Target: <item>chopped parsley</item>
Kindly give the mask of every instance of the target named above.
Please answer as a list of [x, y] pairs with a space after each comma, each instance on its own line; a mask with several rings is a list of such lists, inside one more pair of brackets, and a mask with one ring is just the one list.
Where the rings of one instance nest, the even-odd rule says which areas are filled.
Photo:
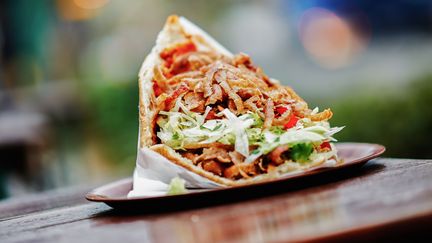
[[313, 151], [313, 145], [310, 143], [301, 143], [294, 145], [291, 149], [291, 157], [294, 161], [302, 163], [307, 162], [308, 162], [309, 158]]

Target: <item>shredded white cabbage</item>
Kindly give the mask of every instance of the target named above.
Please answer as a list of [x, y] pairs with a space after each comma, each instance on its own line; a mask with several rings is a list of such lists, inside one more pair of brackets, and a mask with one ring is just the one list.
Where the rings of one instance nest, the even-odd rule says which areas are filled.
[[[204, 121], [212, 107], [207, 107], [204, 115], [189, 111], [185, 107], [180, 104], [179, 107], [184, 112], [174, 111], [161, 111], [162, 119], [158, 119], [158, 123], [160, 130], [157, 135], [163, 143], [175, 149], [183, 149], [185, 145], [198, 143], [205, 144], [217, 142], [234, 145], [234, 150], [246, 157], [245, 162], [250, 163], [254, 161], [262, 155], [270, 152], [280, 145], [293, 145], [301, 143], [312, 143], [319, 144], [325, 141], [335, 141], [333, 135], [343, 129], [343, 127], [336, 127], [330, 128], [328, 122], [314, 122], [307, 118], [301, 119], [295, 127], [287, 130], [279, 129], [270, 129], [262, 130], [261, 126], [262, 121], [257, 114], [249, 113], [237, 116], [228, 109], [224, 109], [221, 113], [226, 118], [215, 119]], [[251, 145], [257, 147], [252, 153], [248, 152]]]
[[249, 155], [249, 142], [247, 134], [245, 129], [250, 127], [254, 122], [253, 118], [249, 116], [244, 116], [237, 117], [228, 109], [224, 109], [222, 112], [228, 120], [229, 124], [229, 126], [233, 131], [235, 135], [236, 139], [235, 140], [235, 150], [241, 154], [246, 157]]

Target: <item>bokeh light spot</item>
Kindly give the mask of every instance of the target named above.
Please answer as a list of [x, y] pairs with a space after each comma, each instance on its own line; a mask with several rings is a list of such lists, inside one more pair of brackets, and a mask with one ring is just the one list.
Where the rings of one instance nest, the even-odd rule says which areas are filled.
[[312, 8], [305, 11], [300, 20], [299, 33], [301, 41], [305, 49], [312, 59], [325, 68], [332, 68], [330, 69], [340, 68], [350, 63], [354, 57], [360, 53], [365, 48], [366, 44], [365, 38], [358, 34], [348, 22], [334, 13], [326, 9], [320, 8]]
[[77, 6], [82, 8], [85, 9], [97, 9], [102, 7], [107, 4], [109, 0], [74, 0], [74, 2]]

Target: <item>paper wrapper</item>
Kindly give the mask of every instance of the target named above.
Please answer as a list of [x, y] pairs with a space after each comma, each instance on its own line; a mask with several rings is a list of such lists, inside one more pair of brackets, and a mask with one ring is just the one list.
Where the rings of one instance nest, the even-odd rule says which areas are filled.
[[161, 195], [166, 195], [169, 184], [174, 177], [179, 177], [185, 180], [186, 188], [191, 189], [197, 188], [204, 189], [212, 189], [224, 187], [224, 185], [219, 184], [192, 172], [171, 162], [160, 154], [148, 148], [140, 148], [137, 155], [136, 166], [133, 177], [133, 189], [129, 192], [128, 197], [156, 196]]
[[[185, 180], [185, 186], [189, 189], [212, 189], [224, 187], [224, 185], [214, 182], [173, 163], [158, 153], [148, 148], [142, 148], [138, 150], [136, 165], [133, 177], [133, 189], [129, 192], [128, 197], [133, 198], [131, 197], [161, 196], [167, 194], [168, 186], [171, 181], [174, 177], [179, 177]], [[286, 173], [281, 177], [286, 177], [312, 170], [323, 168], [336, 166], [336, 160], [329, 160], [319, 166], [305, 170], [297, 170]]]

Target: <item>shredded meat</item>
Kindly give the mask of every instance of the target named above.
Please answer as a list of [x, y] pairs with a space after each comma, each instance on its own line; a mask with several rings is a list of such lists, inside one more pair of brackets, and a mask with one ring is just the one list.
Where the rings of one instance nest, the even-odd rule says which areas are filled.
[[[258, 114], [264, 121], [262, 129], [268, 129], [274, 126], [287, 127], [301, 118], [309, 118], [313, 121], [325, 121], [331, 118], [333, 114], [330, 109], [314, 114], [308, 107], [307, 103], [290, 87], [280, 85], [279, 81], [271, 79], [265, 75], [261, 68], [254, 65], [250, 57], [242, 53], [229, 58], [211, 51], [202, 51], [198, 49], [195, 43], [203, 43], [197, 36], [192, 35], [185, 41], [178, 43], [163, 50], [160, 55], [163, 64], [154, 66], [153, 89], [153, 94], [150, 101], [155, 113], [150, 127], [156, 134], [160, 120], [159, 111], [168, 111], [173, 109], [179, 102], [192, 112], [204, 114], [207, 106], [211, 108], [204, 120], [211, 120], [225, 118], [221, 111], [227, 108], [237, 115], [252, 112]], [[288, 145], [283, 145], [249, 163], [244, 163], [245, 157], [234, 150], [235, 146], [216, 142], [205, 144], [198, 142], [184, 144], [180, 152], [184, 158], [191, 160], [194, 164], [216, 175], [235, 180], [251, 177], [274, 170], [285, 161], [285, 155], [289, 155]], [[157, 137], [153, 136], [153, 143], [157, 143]], [[329, 147], [315, 148], [320, 151]]]
[[210, 111], [206, 117], [205, 120], [211, 120], [219, 118], [216, 113], [214, 109], [210, 110]]
[[216, 159], [218, 161], [222, 163], [229, 163], [231, 162], [231, 158], [228, 154], [228, 151], [222, 147], [212, 147], [208, 148], [204, 148], [203, 150], [203, 153], [195, 158], [193, 162], [197, 163], [204, 160]]
[[195, 161], [195, 159], [197, 156], [197, 155], [191, 152], [184, 152], [183, 151], [182, 156], [192, 161]]
[[209, 105], [214, 104], [219, 101], [222, 101], [223, 99], [223, 93], [221, 88], [220, 85], [216, 84], [213, 84], [212, 86], [213, 90], [213, 94], [211, 94], [209, 98], [207, 100], [205, 104], [205, 105]]
[[243, 103], [241, 98], [234, 92], [232, 90], [228, 83], [226, 81], [226, 72], [218, 72], [215, 76], [216, 81], [218, 82], [223, 89], [233, 101], [235, 103], [236, 109], [236, 113], [241, 114], [243, 113], [244, 109]]
[[265, 164], [264, 165], [264, 161], [263, 159], [259, 159], [261, 160], [257, 163], [259, 168], [260, 168], [261, 171], [265, 173], [266, 171], [267, 173], [267, 168]]
[[279, 117], [274, 119], [273, 124], [274, 125], [278, 126], [282, 126], [288, 123], [291, 117], [291, 107], [287, 107], [286, 109], [288, 109]]
[[224, 176], [231, 179], [237, 179], [241, 177], [246, 178], [257, 175], [258, 171], [257, 166], [253, 163], [245, 163], [243, 162], [244, 158], [241, 154], [235, 151], [229, 153], [234, 165], [231, 166], [224, 170]]
[[249, 110], [257, 113], [261, 118], [265, 118], [264, 114], [262, 112], [258, 107], [257, 105], [260, 101], [260, 97], [256, 96], [253, 96], [245, 101], [244, 104], [245, 108]]
[[184, 101], [186, 106], [189, 110], [194, 111], [199, 113], [203, 113], [205, 109], [205, 101], [202, 95], [202, 93], [189, 92], [185, 95], [184, 96]]
[[282, 153], [286, 152], [289, 148], [288, 145], [282, 145], [280, 146], [279, 146], [267, 155], [267, 156], [271, 162], [275, 165], [279, 165], [283, 163], [284, 163], [284, 159], [281, 157]]
[[[230, 179], [239, 179], [243, 177], [243, 175], [241, 175], [240, 170], [243, 174], [245, 172], [241, 171], [237, 165], [233, 165], [225, 169], [223, 176]], [[249, 176], [246, 175], [248, 179]]]
[[170, 86], [176, 85], [180, 83], [185, 81], [187, 79], [196, 79], [201, 78], [201, 72], [199, 71], [190, 71], [186, 72], [179, 74], [176, 75], [167, 80]]
[[182, 95], [189, 91], [189, 87], [184, 83], [182, 83], [177, 89], [172, 92], [170, 96], [168, 96], [165, 100], [165, 110], [169, 110], [173, 107], [176, 100], [178, 98]]
[[171, 65], [169, 72], [173, 74], [183, 73], [181, 72], [192, 70], [192, 71], [199, 70], [200, 68], [213, 62], [214, 56], [213, 57], [210, 53], [202, 52], [189, 52], [177, 56]]
[[254, 70], [257, 68], [252, 64], [252, 62], [250, 58], [247, 54], [243, 53], [239, 53], [239, 54], [234, 56], [233, 62], [234, 66], [238, 66], [243, 65], [248, 68]]
[[204, 170], [211, 172], [219, 176], [221, 176], [223, 173], [224, 167], [219, 163], [214, 160], [205, 160], [207, 161], [203, 161], [201, 165]]
[[153, 78], [158, 87], [160, 88], [162, 92], [168, 92], [170, 91], [170, 87], [168, 85], [168, 81], [164, 74], [163, 74], [161, 69], [160, 66], [155, 66], [153, 72], [154, 70], [154, 76]]
[[157, 97], [155, 102], [156, 106], [155, 104], [156, 112], [154, 113], [157, 113], [162, 110], [165, 110], [165, 107], [166, 101], [168, 97], [169, 96], [165, 93], [163, 93]]
[[208, 52], [196, 52], [194, 53], [189, 55], [188, 60], [192, 70], [199, 70], [200, 68], [213, 62], [213, 56]]
[[205, 78], [201, 78], [197, 77], [199, 78], [184, 78], [183, 77], [182, 82], [185, 82], [192, 89], [193, 89], [194, 92], [199, 93], [203, 93], [202, 87], [202, 83], [204, 79]]
[[302, 101], [301, 101], [294, 103], [294, 105], [292, 107], [295, 114], [296, 115], [299, 117], [306, 117], [310, 115], [311, 111], [311, 110], [308, 109], [307, 106], [306, 102]]
[[327, 120], [331, 118], [333, 114], [330, 109], [327, 109], [319, 113], [315, 114], [309, 116], [312, 121], [320, 121]]
[[210, 65], [210, 68], [206, 71], [205, 76], [206, 78], [203, 83], [204, 91], [204, 97], [210, 97], [208, 96], [212, 95], [212, 85], [213, 79], [221, 64], [218, 60], [217, 62], [212, 65]]
[[255, 96], [261, 96], [261, 92], [256, 88], [239, 88], [237, 92], [238, 94], [243, 100], [248, 99]]
[[273, 123], [274, 117], [275, 116], [274, 111], [274, 104], [272, 100], [270, 99], [268, 99], [266, 103], [265, 110], [265, 118], [264, 122], [263, 129], [270, 128]]

